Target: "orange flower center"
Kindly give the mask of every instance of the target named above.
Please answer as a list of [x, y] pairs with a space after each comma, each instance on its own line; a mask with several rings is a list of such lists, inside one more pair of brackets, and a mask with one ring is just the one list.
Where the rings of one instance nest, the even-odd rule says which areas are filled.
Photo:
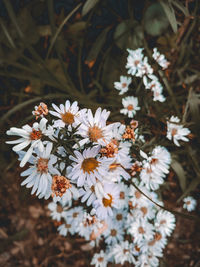
[[112, 229], [111, 232], [111, 236], [116, 236], [117, 232], [115, 229]]
[[138, 231], [140, 234], [144, 234], [145, 232], [144, 228], [140, 226], [138, 229]]
[[86, 172], [90, 174], [91, 171], [93, 174], [94, 170], [96, 170], [99, 165], [99, 162], [94, 158], [86, 158], [88, 159], [84, 159], [82, 163], [81, 170], [82, 168], [84, 173]]
[[102, 200], [103, 204], [105, 207], [109, 207], [107, 206], [111, 207], [113, 198], [112, 195], [108, 194], [109, 198], [110, 199], [104, 198]]
[[59, 213], [60, 213], [64, 210], [63, 209], [61, 205], [57, 205], [56, 211]]
[[139, 191], [135, 191], [135, 196], [138, 200], [141, 196], [141, 193]]
[[71, 229], [71, 224], [65, 224], [65, 227], [69, 229], [70, 227]]
[[116, 217], [117, 220], [120, 221], [121, 221], [123, 217], [122, 214], [117, 214]]
[[38, 172], [45, 173], [49, 172], [48, 171], [48, 161], [50, 160], [43, 158], [39, 158], [37, 162], [37, 168]]
[[175, 136], [177, 133], [177, 129], [175, 128], [173, 128], [171, 134], [173, 136]]
[[147, 209], [146, 207], [141, 207], [140, 210], [142, 211], [143, 215], [146, 215], [148, 210]]
[[94, 127], [90, 127], [88, 131], [88, 133], [89, 137], [92, 142], [97, 142], [98, 140], [99, 139], [103, 137], [102, 130], [97, 126], [92, 126]]
[[131, 104], [130, 103], [127, 107], [128, 110], [130, 111], [134, 109], [133, 105]]
[[125, 194], [122, 190], [122, 192], [120, 192], [120, 199], [125, 199]]
[[98, 260], [99, 262], [103, 262], [103, 257], [99, 257]]
[[32, 129], [32, 132], [30, 134], [30, 139], [32, 140], [36, 140], [41, 139], [42, 135], [42, 133], [39, 129], [38, 131], [34, 129]]
[[75, 118], [74, 114], [73, 114], [70, 112], [66, 112], [63, 114], [61, 114], [62, 120], [65, 124], [73, 124], [74, 122], [74, 116]]
[[154, 158], [153, 157], [150, 163], [153, 164], [157, 164], [158, 163], [158, 159]]
[[122, 83], [122, 88], [125, 88], [127, 85], [127, 83]]

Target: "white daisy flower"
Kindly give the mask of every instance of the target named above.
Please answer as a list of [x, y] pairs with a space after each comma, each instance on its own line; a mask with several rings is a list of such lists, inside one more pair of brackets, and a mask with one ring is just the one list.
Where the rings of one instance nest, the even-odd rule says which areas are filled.
[[120, 113], [122, 113], [126, 115], [128, 115], [129, 118], [133, 118], [136, 113], [137, 110], [140, 110], [140, 107], [138, 105], [138, 99], [137, 97], [129, 96], [127, 97], [126, 97], [122, 99], [122, 103], [124, 107], [124, 108], [120, 110]]
[[164, 179], [162, 178], [165, 178], [165, 173], [158, 169], [152, 168], [151, 164], [149, 162], [145, 162], [144, 164], [143, 162], [143, 168], [141, 172], [140, 173], [141, 185], [146, 186], [147, 189], [150, 190], [157, 190], [162, 183], [163, 185]]
[[103, 197], [94, 201], [93, 204], [94, 209], [93, 210], [96, 214], [99, 219], [105, 219], [109, 216], [113, 216], [113, 213], [112, 208], [119, 208], [119, 202], [118, 204], [119, 194], [119, 186], [116, 184], [106, 184], [105, 182], [104, 186], [104, 190], [106, 194], [107, 192], [107, 197]]
[[119, 263], [123, 265], [126, 262], [128, 262], [132, 264], [135, 264], [136, 262], [134, 255], [134, 249], [133, 244], [128, 242], [129, 241], [123, 241], [125, 242], [120, 242], [120, 244], [115, 244], [115, 246], [111, 248], [110, 254], [109, 252], [110, 257], [113, 257], [115, 261], [115, 263]]
[[110, 113], [111, 112], [104, 110], [106, 109], [102, 110], [99, 107], [96, 111], [94, 116], [93, 117], [92, 112], [90, 109], [88, 110], [86, 115], [87, 115], [83, 120], [79, 128], [77, 133], [83, 137], [83, 140], [80, 141], [80, 146], [82, 146], [87, 143], [91, 142], [95, 144], [105, 145], [109, 143], [111, 140], [111, 134], [114, 124], [106, 125], [106, 122]]
[[119, 201], [119, 208], [128, 208], [129, 192], [129, 187], [123, 183], [120, 183], [119, 198], [118, 203]]
[[127, 58], [127, 62], [126, 67], [128, 70], [128, 74], [130, 74], [134, 76], [137, 74], [138, 76], [138, 71], [140, 74], [140, 67], [142, 64], [144, 55], [143, 54], [143, 48], [139, 48], [135, 50], [128, 49], [126, 50], [130, 53], [129, 54]]
[[175, 116], [171, 116], [170, 120], [167, 123], [167, 136], [166, 136], [169, 140], [173, 140], [176, 146], [180, 146], [178, 140], [181, 140], [187, 142], [190, 140], [186, 137], [189, 133], [190, 135], [190, 130], [188, 128], [184, 128], [180, 123], [180, 119], [179, 118]]
[[123, 241], [124, 239], [124, 231], [122, 227], [122, 225], [116, 223], [112, 223], [113, 224], [109, 225], [109, 227], [103, 234], [105, 239], [105, 243], [109, 245], [116, 245], [114, 244], [119, 243]]
[[187, 198], [186, 196], [183, 200], [184, 204], [183, 203], [183, 208], [187, 209], [186, 210], [190, 212], [191, 211], [195, 210], [197, 203], [197, 202], [193, 197], [189, 196]]
[[43, 136], [47, 136], [51, 139], [53, 139], [53, 136], [52, 138], [54, 132], [52, 127], [48, 125], [48, 128], [46, 128], [47, 120], [44, 118], [42, 118], [39, 123], [35, 122], [32, 127], [28, 125], [29, 124], [23, 126], [21, 130], [21, 128], [12, 127], [7, 131], [7, 135], [16, 135], [22, 137], [17, 140], [11, 141], [6, 141], [6, 143], [11, 144], [18, 144], [13, 147], [13, 151], [18, 152], [30, 145], [29, 149], [27, 151], [22, 159], [20, 163], [20, 167], [23, 167], [27, 162], [31, 156], [34, 148], [38, 148], [41, 153], [44, 149], [44, 146], [42, 140]]
[[121, 91], [119, 93], [119, 95], [121, 95], [128, 91], [128, 88], [132, 81], [132, 78], [130, 77], [124, 76], [120, 76], [120, 82], [114, 82], [114, 86], [117, 90]]
[[61, 104], [60, 103], [60, 107], [59, 107], [54, 104], [52, 104], [53, 107], [55, 111], [50, 111], [48, 112], [59, 119], [57, 120], [55, 120], [53, 126], [54, 127], [62, 128], [66, 126], [68, 127], [68, 131], [69, 129], [70, 131], [71, 127], [76, 127], [79, 123], [78, 117], [81, 115], [79, 110], [78, 103], [77, 101], [74, 101], [71, 105], [69, 100], [68, 99], [65, 103], [65, 105]]
[[84, 212], [83, 207], [79, 206], [68, 210], [67, 211], [65, 214], [66, 217], [65, 218], [68, 223], [73, 224], [73, 227], [77, 228], [82, 221], [83, 219]]
[[113, 221], [110, 223], [115, 223], [120, 226], [120, 225], [122, 226], [127, 218], [127, 216], [128, 210], [126, 209], [113, 209], [113, 215], [110, 219]]
[[132, 235], [134, 238], [134, 242], [139, 245], [143, 240], [149, 240], [153, 238], [154, 230], [154, 228], [152, 224], [145, 220], [137, 220], [130, 224], [130, 228], [128, 229], [128, 233]]
[[159, 54], [161, 53], [156, 49], [158, 48], [154, 48], [153, 51], [153, 52], [152, 56], [155, 60], [163, 69], [163, 70], [168, 68], [168, 67], [170, 63], [168, 62], [163, 54]]
[[76, 231], [76, 228], [75, 228], [73, 223], [71, 224], [66, 221], [65, 223], [60, 225], [57, 229], [60, 235], [65, 236], [67, 236], [68, 232], [69, 233], [72, 235], [74, 235]]
[[95, 267], [106, 267], [108, 263], [107, 258], [107, 257], [106, 253], [102, 250], [101, 249], [100, 253], [95, 253], [92, 259], [91, 264], [91, 265], [95, 265]]
[[155, 220], [155, 224], [154, 224], [157, 231], [158, 231], [163, 235], [170, 236], [176, 225], [175, 222], [175, 216], [171, 213], [167, 211], [163, 210], [160, 210], [157, 214]]
[[48, 204], [48, 208], [51, 212], [51, 216], [53, 220], [61, 221], [62, 218], [65, 218], [66, 214], [66, 209], [64, 208], [60, 205], [53, 202], [51, 202]]
[[52, 192], [51, 189], [52, 179], [52, 175], [59, 175], [59, 171], [54, 167], [53, 166], [57, 161], [57, 157], [51, 154], [52, 147], [52, 143], [48, 142], [43, 152], [39, 151], [37, 157], [32, 156], [29, 160], [29, 162], [34, 165], [28, 167], [30, 168], [21, 173], [21, 176], [29, 176], [21, 183], [22, 187], [24, 184], [28, 188], [32, 188], [31, 194], [34, 194], [36, 191], [36, 196], [40, 195], [40, 198], [45, 196], [45, 199], [49, 198]]
[[101, 180], [104, 175], [105, 177], [107, 173], [109, 168], [109, 165], [112, 160], [104, 157], [100, 158], [98, 156], [99, 150], [100, 152], [100, 146], [96, 146], [92, 148], [85, 149], [82, 154], [78, 151], [74, 151], [75, 157], [71, 156], [69, 158], [73, 161], [72, 165], [72, 169], [70, 173], [68, 174], [71, 179], [77, 181], [77, 185], [78, 187], [83, 186], [84, 182], [86, 181], [89, 186], [91, 186], [96, 183], [96, 179]]
[[169, 169], [171, 161], [171, 156], [167, 149], [164, 147], [160, 146], [156, 146], [151, 153], [151, 156], [148, 157], [147, 154], [140, 150], [140, 155], [146, 159], [142, 162], [144, 163], [148, 162], [149, 166], [153, 171], [160, 170], [161, 172], [166, 174], [169, 173]]

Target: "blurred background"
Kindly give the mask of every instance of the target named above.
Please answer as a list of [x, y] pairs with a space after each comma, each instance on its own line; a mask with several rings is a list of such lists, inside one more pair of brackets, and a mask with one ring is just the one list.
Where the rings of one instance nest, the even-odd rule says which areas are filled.
[[[0, 162], [1, 173], [0, 198], [0, 266], [89, 266], [91, 255], [95, 252], [81, 237], [62, 237], [57, 234], [56, 223], [50, 219], [47, 207], [49, 201], [40, 200], [30, 194], [30, 190], [20, 186], [21, 180], [20, 175], [21, 169], [18, 165], [17, 157], [5, 142], [7, 138], [5, 134], [6, 130], [13, 126], [20, 127], [25, 124], [33, 122], [32, 109], [41, 101], [48, 104], [55, 103], [64, 103], [65, 99], [77, 100], [81, 107], [86, 107], [95, 110], [98, 106], [112, 110], [111, 121], [122, 121], [123, 117], [119, 113], [122, 98], [113, 87], [113, 83], [119, 80], [120, 75], [127, 73], [125, 67], [127, 55], [126, 48], [135, 49], [143, 46], [149, 55], [151, 50], [155, 47], [166, 56], [170, 63], [169, 68], [163, 72], [163, 81], [167, 100], [165, 104], [153, 103], [150, 107], [148, 94], [143, 96], [142, 83], [134, 83], [136, 94], [144, 98], [144, 105], [138, 118], [144, 126], [144, 130], [149, 127], [155, 136], [151, 136], [146, 133], [148, 142], [153, 142], [154, 137], [158, 140], [167, 133], [162, 116], [176, 115], [183, 118], [183, 122], [191, 129], [190, 142], [177, 150], [173, 145], [165, 144], [173, 155], [173, 164], [169, 175], [160, 192], [166, 207], [182, 213], [182, 205], [181, 201], [186, 195], [191, 194], [199, 201], [200, 189], [199, 145], [200, 65], [200, 0], [90, 0], [31, 0], [0, 0], [0, 127], [2, 135]], [[182, 267], [200, 267], [200, 239], [199, 222], [185, 218], [177, 217], [177, 226], [165, 250], [165, 254], [159, 266]], [[197, 208], [194, 214], [199, 215], [200, 208]]]

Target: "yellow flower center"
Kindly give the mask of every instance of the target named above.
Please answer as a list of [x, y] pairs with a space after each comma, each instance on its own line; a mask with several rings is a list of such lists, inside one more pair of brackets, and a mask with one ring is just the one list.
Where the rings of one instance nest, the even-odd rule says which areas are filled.
[[66, 112], [63, 114], [61, 114], [62, 120], [65, 124], [73, 124], [74, 122], [74, 116], [75, 118], [74, 114], [73, 114], [70, 112]]
[[86, 158], [88, 159], [84, 159], [82, 163], [81, 170], [82, 168], [84, 173], [86, 172], [90, 174], [90, 172], [94, 172], [94, 170], [96, 170], [99, 165], [99, 162], [94, 158]]
[[32, 140], [36, 140], [41, 139], [42, 135], [42, 133], [39, 129], [38, 131], [34, 129], [32, 129], [32, 132], [30, 134], [30, 139]]
[[102, 200], [103, 204], [105, 207], [109, 207], [107, 206], [111, 207], [113, 198], [112, 195], [108, 194], [109, 198], [110, 199], [104, 198]]
[[89, 139], [93, 142], [97, 142], [98, 140], [99, 139], [103, 137], [102, 130], [97, 126], [92, 126], [94, 127], [90, 127], [88, 131]]
[[37, 168], [38, 172], [45, 173], [49, 172], [48, 171], [48, 161], [50, 160], [43, 158], [39, 158], [37, 162]]

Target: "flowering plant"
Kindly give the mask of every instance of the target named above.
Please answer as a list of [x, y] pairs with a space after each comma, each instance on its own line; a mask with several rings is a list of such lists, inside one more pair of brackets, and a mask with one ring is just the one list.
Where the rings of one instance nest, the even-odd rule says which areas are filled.
[[[52, 218], [59, 223], [58, 230], [60, 234], [64, 236], [77, 234], [89, 242], [91, 246], [100, 248], [99, 252], [95, 254], [91, 262], [97, 267], [107, 266], [108, 262], [124, 264], [126, 261], [135, 266], [159, 266], [159, 259], [163, 254], [163, 250], [167, 243], [167, 239], [175, 227], [175, 216], [168, 211], [161, 208], [165, 205], [160, 198], [157, 191], [164, 181], [168, 173], [172, 159], [169, 150], [159, 143], [152, 148], [144, 150], [146, 141], [138, 121], [134, 119], [140, 111], [139, 102], [137, 96], [128, 96], [122, 99], [123, 108], [119, 111], [127, 116], [127, 123], [109, 121], [110, 110], [98, 108], [93, 114], [92, 109], [80, 108], [76, 100], [72, 103], [68, 100], [58, 106], [54, 103], [50, 109], [44, 102], [34, 108], [33, 114], [38, 121], [34, 122], [32, 126], [26, 124], [21, 128], [11, 127], [6, 134], [20, 136], [17, 140], [7, 141], [8, 144], [15, 144], [13, 150], [18, 154], [21, 167], [29, 166], [20, 175], [25, 178], [22, 183], [40, 198], [48, 199], [52, 196], [52, 202], [48, 205]], [[128, 50], [127, 66], [128, 74], [141, 78], [146, 89], [150, 89], [153, 95], [153, 101], [164, 102], [163, 87], [159, 80], [153, 73], [153, 70], [141, 48], [136, 50]], [[172, 116], [167, 123], [167, 138], [174, 141], [176, 146], [180, 146], [178, 140], [189, 141], [187, 137], [191, 130], [182, 126], [178, 117]], [[132, 77], [120, 76], [120, 82], [115, 82], [114, 86], [121, 95], [129, 91], [129, 86], [132, 81]], [[162, 68], [168, 68], [169, 62], [154, 48], [153, 57]], [[185, 199], [184, 207], [191, 210], [196, 206], [191, 199]]]

